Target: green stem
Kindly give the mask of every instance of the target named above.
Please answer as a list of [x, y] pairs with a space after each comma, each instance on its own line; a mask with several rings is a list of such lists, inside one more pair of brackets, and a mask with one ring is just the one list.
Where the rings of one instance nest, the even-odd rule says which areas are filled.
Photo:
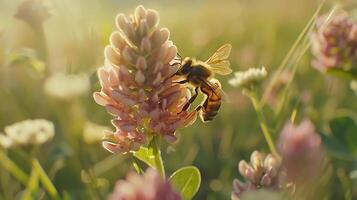
[[254, 108], [257, 114], [257, 115], [260, 125], [262, 131], [266, 141], [273, 155], [280, 159], [280, 156], [275, 146], [270, 132], [269, 131], [266, 120], [263, 113], [262, 109], [262, 105], [259, 101], [255, 90], [251, 90], [250, 92], [247, 92], [247, 94], [250, 98], [252, 102]]
[[351, 183], [347, 175], [346, 174], [345, 170], [341, 168], [337, 169], [337, 173], [336, 171], [337, 176], [342, 184], [342, 187], [345, 193], [344, 196], [345, 194], [345, 199], [348, 200], [352, 200], [352, 194]]
[[45, 69], [46, 74], [49, 74], [49, 62], [48, 49], [46, 37], [45, 32], [43, 25], [44, 24], [40, 24], [38, 25], [34, 25], [32, 26], [38, 37], [37, 39], [38, 41], [38, 45], [37, 50], [39, 55], [37, 56], [45, 63], [46, 67]]
[[34, 169], [35, 168], [32, 168], [31, 175], [28, 182], [26, 189], [22, 198], [24, 200], [31, 200], [32, 198], [33, 193], [38, 190], [38, 175]]
[[161, 174], [164, 179], [165, 177], [165, 170], [161, 154], [160, 146], [161, 144], [161, 137], [159, 136], [157, 136], [153, 138], [154, 145], [153, 146], [153, 153], [155, 157], [155, 162], [156, 168], [160, 174]]
[[16, 163], [11, 160], [3, 151], [0, 151], [0, 164], [7, 170], [20, 182], [25, 185], [27, 184], [29, 178], [27, 174], [20, 168], [18, 167]]
[[37, 159], [34, 159], [32, 162], [33, 167], [42, 183], [44, 187], [45, 187], [52, 199], [57, 199], [58, 197], [58, 193], [55, 187], [51, 181]]

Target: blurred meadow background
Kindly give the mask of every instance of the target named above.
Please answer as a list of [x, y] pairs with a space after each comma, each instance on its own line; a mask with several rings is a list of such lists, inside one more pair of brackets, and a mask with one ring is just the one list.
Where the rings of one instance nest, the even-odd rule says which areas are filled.
[[[42, 30], [35, 30], [23, 20], [14, 17], [22, 0], [0, 0], [0, 133], [7, 126], [22, 120], [42, 118], [54, 122], [55, 138], [34, 150], [30, 147], [18, 147], [4, 151], [28, 176], [31, 172], [31, 156], [36, 156], [61, 196], [65, 196], [69, 199], [104, 199], [112, 190], [116, 181], [126, 175], [128, 171], [133, 171], [130, 155], [111, 154], [101, 146], [102, 129], [114, 129], [110, 123], [111, 116], [102, 108], [93, 101], [92, 93], [100, 89], [96, 71], [104, 62], [103, 48], [109, 43], [109, 35], [115, 28], [115, 16], [119, 13], [131, 14], [135, 7], [140, 4], [158, 11], [160, 15], [160, 26], [170, 29], [170, 37], [183, 57], [190, 56], [205, 60], [220, 46], [225, 43], [231, 43], [233, 47], [230, 59], [233, 71], [244, 70], [248, 68], [265, 66], [268, 72], [268, 77], [262, 88], [267, 86], [273, 75], [300, 33], [318, 8], [319, 1], [311, 0], [273, 0], [171, 1], [95, 0], [53, 0], [45, 1], [51, 16], [44, 22]], [[230, 101], [224, 103], [218, 115], [213, 121], [206, 124], [198, 121], [191, 126], [177, 131], [178, 141], [170, 145], [166, 143], [162, 151], [168, 174], [185, 165], [195, 165], [202, 171], [202, 186], [194, 199], [229, 199], [232, 188], [232, 179], [240, 177], [237, 166], [239, 160], [248, 159], [254, 150], [270, 152], [262, 136], [256, 114], [248, 98], [226, 81], [233, 76], [218, 77], [224, 90], [228, 94]], [[337, 118], [350, 118], [357, 121], [357, 96], [350, 88], [349, 82], [324, 76], [311, 66], [311, 54], [309, 49], [298, 63], [295, 76], [288, 89], [288, 100], [282, 103], [279, 98], [281, 88], [289, 82], [291, 72], [287, 71], [279, 78], [280, 84], [268, 96], [264, 109], [274, 138], [277, 138], [284, 122], [289, 120], [293, 112], [297, 122], [307, 116], [315, 123], [318, 134], [331, 134], [330, 122]], [[329, 175], [330, 190], [325, 190], [326, 199], [344, 199], [347, 192], [357, 199], [357, 130], [353, 129], [354, 137], [339, 140], [326, 148], [333, 164], [330, 170], [338, 174]], [[21, 198], [25, 187], [12, 176], [6, 166], [0, 163], [0, 199], [9, 200]], [[321, 13], [327, 12], [337, 3], [344, 6], [357, 20], [357, 7], [353, 7], [353, 1], [328, 1], [323, 7]], [[58, 74], [75, 75], [76, 81], [69, 82]], [[48, 198], [43, 191], [42, 198]]]

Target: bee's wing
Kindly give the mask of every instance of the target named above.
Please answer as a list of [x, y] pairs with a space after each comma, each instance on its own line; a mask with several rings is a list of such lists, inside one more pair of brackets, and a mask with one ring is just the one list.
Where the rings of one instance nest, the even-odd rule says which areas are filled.
[[226, 44], [222, 46], [204, 63], [208, 64], [208, 68], [214, 72], [221, 75], [227, 75], [231, 73], [232, 71], [232, 69], [230, 67], [230, 63], [228, 60], [228, 58], [230, 54], [232, 46], [231, 44]]

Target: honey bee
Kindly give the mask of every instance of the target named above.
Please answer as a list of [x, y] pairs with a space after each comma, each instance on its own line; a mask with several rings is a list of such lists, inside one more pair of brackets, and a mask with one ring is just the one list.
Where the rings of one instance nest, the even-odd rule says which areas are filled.
[[193, 58], [187, 57], [182, 61], [179, 70], [174, 74], [185, 78], [177, 83], [183, 84], [187, 83], [191, 84], [194, 88], [195, 92], [189, 100], [183, 107], [182, 111], [186, 111], [194, 101], [198, 95], [199, 89], [206, 96], [203, 104], [199, 105], [196, 109], [199, 113], [200, 117], [203, 122], [207, 122], [211, 120], [216, 116], [221, 105], [221, 102], [225, 92], [222, 91], [220, 82], [213, 77], [215, 73], [222, 75], [227, 75], [231, 73], [230, 63], [228, 59], [232, 46], [229, 44], [225, 44], [218, 49], [209, 59], [204, 62]]

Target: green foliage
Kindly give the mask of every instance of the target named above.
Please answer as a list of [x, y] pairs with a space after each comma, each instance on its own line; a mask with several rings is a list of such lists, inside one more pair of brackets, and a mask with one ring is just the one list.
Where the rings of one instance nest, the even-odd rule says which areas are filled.
[[332, 68], [327, 70], [327, 74], [328, 74], [332, 76], [346, 80], [356, 80], [357, 78], [357, 74], [355, 72], [351, 71], [347, 71], [342, 69], [336, 68]]
[[[138, 151], [134, 152], [133, 153], [134, 156], [140, 160], [144, 162], [149, 166], [159, 171], [162, 176], [165, 177], [165, 172], [163, 162], [161, 157], [160, 144], [160, 140], [159, 136], [156, 136], [152, 138], [152, 139], [148, 146], [149, 147], [140, 147], [140, 149]], [[138, 168], [137, 164], [135, 162], [133, 167]]]
[[330, 122], [331, 135], [322, 135], [324, 143], [327, 149], [331, 155], [341, 159], [345, 159], [350, 160], [357, 159], [357, 124], [352, 118], [344, 116], [345, 117], [338, 117], [334, 119]]
[[180, 193], [184, 200], [191, 200], [195, 195], [198, 191], [201, 183], [201, 175], [199, 169], [193, 166], [188, 166], [179, 169], [173, 173], [169, 179], [175, 189], [180, 192]]

